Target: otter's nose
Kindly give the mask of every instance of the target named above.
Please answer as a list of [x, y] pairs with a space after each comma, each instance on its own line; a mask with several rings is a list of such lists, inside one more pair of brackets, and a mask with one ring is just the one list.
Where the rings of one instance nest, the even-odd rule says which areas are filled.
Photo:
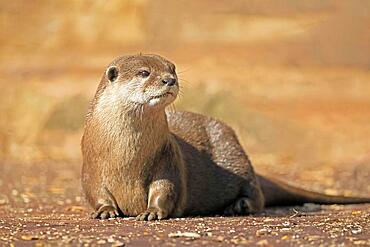
[[171, 86], [175, 85], [176, 81], [176, 79], [174, 78], [164, 78], [166, 79], [162, 79], [163, 84], [168, 85], [166, 86]]

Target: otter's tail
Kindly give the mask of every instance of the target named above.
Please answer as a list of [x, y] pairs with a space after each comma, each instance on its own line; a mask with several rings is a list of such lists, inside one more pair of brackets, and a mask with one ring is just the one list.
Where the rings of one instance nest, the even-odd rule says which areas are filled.
[[305, 203], [332, 204], [349, 204], [366, 203], [370, 203], [370, 197], [368, 198], [349, 197], [343, 196], [333, 196], [309, 191], [302, 189], [297, 188], [276, 180], [260, 176], [258, 176], [259, 181], [261, 185], [262, 190], [265, 197], [265, 206], [278, 206], [295, 205], [299, 205]]

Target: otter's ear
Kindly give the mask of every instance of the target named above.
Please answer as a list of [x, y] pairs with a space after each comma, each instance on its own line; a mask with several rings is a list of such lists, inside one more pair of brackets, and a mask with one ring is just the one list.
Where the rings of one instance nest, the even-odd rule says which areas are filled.
[[117, 67], [116, 66], [112, 66], [108, 68], [106, 72], [107, 77], [110, 82], [114, 82], [118, 77], [119, 72]]

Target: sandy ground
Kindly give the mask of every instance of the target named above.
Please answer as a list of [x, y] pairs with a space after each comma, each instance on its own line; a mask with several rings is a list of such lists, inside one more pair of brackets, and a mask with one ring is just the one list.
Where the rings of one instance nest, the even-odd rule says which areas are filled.
[[181, 218], [151, 222], [140, 222], [130, 218], [124, 218], [105, 220], [94, 220], [89, 218], [89, 211], [82, 198], [79, 183], [80, 164], [66, 162], [54, 164], [50, 163], [16, 164], [3, 162], [0, 167], [0, 183], [1, 187], [0, 208], [0, 244], [4, 246], [70, 246], [220, 246], [239, 246], [243, 245], [264, 246], [286, 246], [309, 245], [338, 246], [342, 244], [351, 245], [368, 246], [370, 242], [370, 204], [354, 205], [331, 205], [323, 206], [312, 204], [306, 204], [302, 206], [269, 209], [257, 215], [241, 217], [223, 217], [219, 216], [209, 217]]

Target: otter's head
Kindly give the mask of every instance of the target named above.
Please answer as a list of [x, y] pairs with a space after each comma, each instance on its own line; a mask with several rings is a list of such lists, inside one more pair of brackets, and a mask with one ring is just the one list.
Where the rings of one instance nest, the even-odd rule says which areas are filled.
[[178, 79], [175, 70], [175, 65], [162, 57], [157, 55], [134, 55], [132, 56], [125, 56], [115, 59], [107, 68], [103, 77], [101, 88], [103, 91], [100, 95], [101, 97], [108, 98], [111, 103], [121, 102], [127, 107], [135, 107], [139, 106], [153, 109], [160, 108], [164, 108], [175, 100], [179, 91]]

